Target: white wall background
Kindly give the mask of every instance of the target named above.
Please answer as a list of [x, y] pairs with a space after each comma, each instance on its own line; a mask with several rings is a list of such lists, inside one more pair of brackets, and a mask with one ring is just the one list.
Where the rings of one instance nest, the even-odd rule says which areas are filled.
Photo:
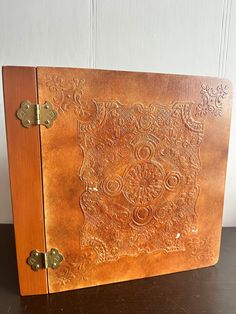
[[[23, 0], [0, 0], [0, 65], [35, 65], [85, 67], [174, 73], [200, 75], [219, 76], [230, 78], [236, 87], [236, 0], [63, 0]], [[4, 115], [1, 84], [0, 80], [0, 223], [12, 223], [12, 218], [9, 185]], [[236, 106], [234, 106], [233, 115], [224, 214], [224, 226], [236, 226], [236, 149]]]

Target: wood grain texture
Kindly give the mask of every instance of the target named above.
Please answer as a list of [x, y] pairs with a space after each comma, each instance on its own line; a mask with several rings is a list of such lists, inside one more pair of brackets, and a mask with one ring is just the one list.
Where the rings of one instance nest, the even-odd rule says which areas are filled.
[[16, 117], [16, 113], [21, 101], [28, 100], [33, 102], [37, 102], [36, 75], [36, 69], [32, 67], [3, 67], [3, 73], [5, 112], [6, 119], [8, 152], [11, 187], [11, 191], [17, 255], [18, 270], [20, 289], [21, 295], [40, 294], [47, 293], [47, 285], [46, 270], [41, 270], [34, 273], [26, 262], [30, 252], [34, 249], [45, 251], [43, 210], [42, 201], [41, 168], [40, 145], [39, 127], [35, 127], [28, 129], [24, 128]]

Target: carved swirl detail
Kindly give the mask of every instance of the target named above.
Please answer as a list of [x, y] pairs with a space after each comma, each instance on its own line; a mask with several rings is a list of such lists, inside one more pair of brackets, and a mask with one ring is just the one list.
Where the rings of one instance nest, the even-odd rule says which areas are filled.
[[133, 212], [132, 219], [132, 224], [133, 222], [136, 226], [141, 227], [144, 225], [148, 224], [153, 217], [153, 211], [152, 206], [139, 206], [141, 207], [136, 207]]
[[164, 184], [167, 190], [174, 190], [180, 183], [181, 179], [181, 175], [177, 172], [172, 172], [170, 173], [166, 176]]
[[110, 196], [114, 196], [120, 194], [122, 189], [123, 184], [122, 179], [120, 176], [111, 176], [113, 177], [108, 177], [104, 180], [102, 186], [103, 184], [103, 189], [106, 194]]

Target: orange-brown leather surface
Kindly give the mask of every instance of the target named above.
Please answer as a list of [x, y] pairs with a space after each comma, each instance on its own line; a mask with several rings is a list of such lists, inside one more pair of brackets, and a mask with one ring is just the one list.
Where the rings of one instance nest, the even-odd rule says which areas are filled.
[[224, 190], [227, 160], [232, 96], [232, 88], [229, 81], [215, 78], [147, 73], [63, 68], [38, 68], [38, 94], [40, 103], [51, 102], [57, 111], [58, 117], [51, 129], [41, 128], [42, 160], [47, 249], [56, 248], [64, 255], [64, 260], [57, 270], [49, 270], [49, 291], [54, 292], [145, 277], [208, 266], [216, 263], [219, 255]]

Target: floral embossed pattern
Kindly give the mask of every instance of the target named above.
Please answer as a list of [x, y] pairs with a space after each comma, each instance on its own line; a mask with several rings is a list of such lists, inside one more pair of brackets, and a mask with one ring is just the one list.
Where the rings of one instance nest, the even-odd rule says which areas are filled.
[[196, 117], [197, 116], [204, 116], [208, 114], [209, 113], [215, 116], [222, 116], [223, 105], [223, 101], [227, 94], [227, 86], [223, 86], [222, 84], [217, 86], [216, 90], [215, 90], [207, 85], [202, 85], [201, 93], [202, 97], [202, 101], [197, 107]]
[[93, 99], [87, 102], [82, 99], [86, 88], [86, 81], [77, 79], [66, 82], [60, 77], [51, 77], [47, 82], [47, 87], [54, 95], [54, 103], [59, 113], [65, 114], [69, 110], [73, 110], [77, 119], [78, 139], [84, 158], [79, 175], [81, 180], [85, 182], [86, 188], [80, 198], [80, 204], [84, 217], [84, 223], [80, 231], [80, 241], [81, 253], [80, 257], [68, 263], [67, 275], [61, 277], [72, 280], [75, 275], [80, 274], [81, 279], [86, 279], [86, 273], [93, 265], [117, 260], [125, 256], [137, 256], [144, 253], [150, 253], [184, 251], [191, 248], [194, 256], [194, 243], [187, 242], [189, 234], [196, 231], [198, 214], [196, 210], [196, 204], [199, 193], [198, 175], [201, 169], [200, 149], [204, 134], [204, 120], [199, 121], [192, 116], [193, 106], [196, 111], [196, 117], [204, 117], [208, 112], [221, 117], [223, 108], [222, 104], [227, 90], [221, 85], [215, 90], [202, 84], [201, 97], [201, 104], [196, 104], [189, 102], [177, 102], [163, 106], [157, 103], [149, 104], [125, 104], [117, 100], [103, 100]]

